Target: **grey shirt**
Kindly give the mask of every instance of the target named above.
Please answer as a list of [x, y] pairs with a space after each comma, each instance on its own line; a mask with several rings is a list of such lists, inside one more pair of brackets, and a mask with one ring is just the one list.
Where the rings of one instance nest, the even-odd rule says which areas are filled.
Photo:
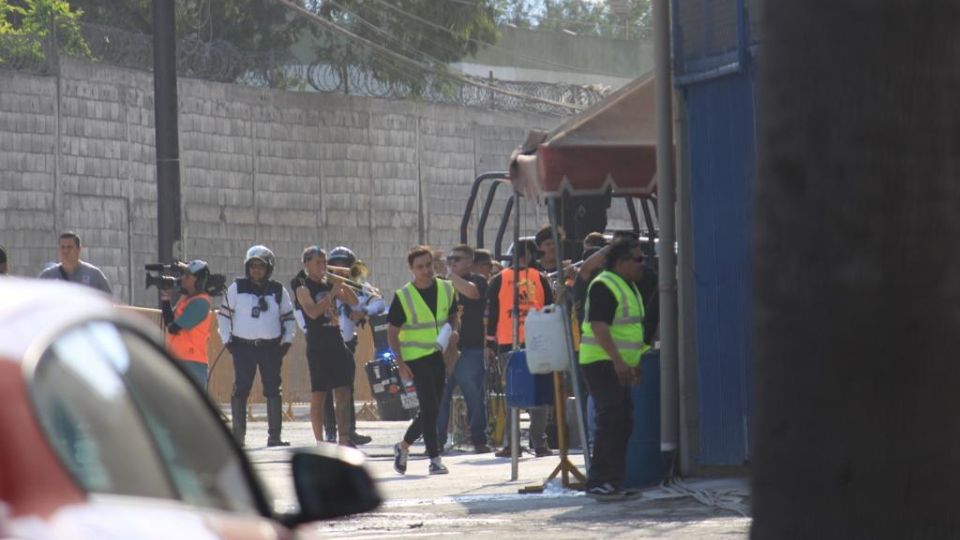
[[[112, 296], [112, 290], [103, 272], [97, 267], [81, 260], [78, 266], [72, 275], [66, 276], [66, 280], [95, 288]], [[38, 277], [40, 279], [65, 279], [64, 272], [61, 272], [62, 265], [58, 264], [41, 272]]]

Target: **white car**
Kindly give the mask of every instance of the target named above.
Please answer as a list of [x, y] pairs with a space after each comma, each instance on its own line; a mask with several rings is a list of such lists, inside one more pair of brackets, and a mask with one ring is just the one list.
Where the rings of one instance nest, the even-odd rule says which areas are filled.
[[0, 439], [0, 537], [35, 539], [239, 539], [262, 540], [312, 537], [310, 522], [372, 510], [382, 502], [372, 480], [362, 465], [362, 453], [339, 447], [298, 450], [292, 457], [292, 473], [300, 508], [289, 512], [275, 512], [252, 468], [205, 394], [165, 351], [159, 330], [139, 316], [116, 309], [109, 298], [92, 289], [68, 283], [0, 277]]

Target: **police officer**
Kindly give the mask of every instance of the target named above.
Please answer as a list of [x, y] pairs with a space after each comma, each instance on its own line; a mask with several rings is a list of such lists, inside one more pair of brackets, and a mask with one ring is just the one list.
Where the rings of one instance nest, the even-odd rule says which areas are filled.
[[233, 434], [243, 447], [246, 430], [246, 403], [258, 367], [260, 372], [264, 395], [267, 405], [268, 435], [267, 446], [289, 446], [288, 442], [281, 440], [282, 412], [281, 387], [281, 362], [291, 346], [295, 331], [293, 307], [289, 293], [279, 282], [270, 279], [275, 266], [275, 257], [271, 250], [261, 244], [248, 249], [244, 262], [245, 277], [236, 279], [229, 287], [219, 312], [219, 330], [221, 338], [233, 357], [235, 374], [235, 382], [231, 399]]
[[633, 425], [633, 408], [629, 386], [640, 382], [640, 357], [647, 347], [644, 342], [644, 306], [640, 292], [635, 283], [642, 278], [644, 256], [639, 241], [628, 236], [615, 240], [609, 247], [606, 254], [606, 269], [590, 282], [587, 298], [586, 319], [582, 325], [582, 336], [579, 354], [579, 363], [596, 410], [596, 428], [591, 465], [587, 485], [587, 495], [601, 501], [618, 500], [631, 495], [621, 487], [625, 474], [626, 452]]
[[161, 291], [161, 304], [163, 319], [167, 329], [167, 348], [202, 386], [206, 385], [208, 373], [208, 344], [212, 319], [211, 312], [211, 299], [205, 291], [210, 272], [206, 262], [198, 259], [187, 263], [180, 281], [182, 294], [172, 309], [168, 291]]

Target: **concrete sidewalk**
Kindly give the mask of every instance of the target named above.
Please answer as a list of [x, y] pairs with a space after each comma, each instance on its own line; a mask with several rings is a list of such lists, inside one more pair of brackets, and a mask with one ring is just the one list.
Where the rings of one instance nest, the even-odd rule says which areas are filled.
[[[442, 457], [451, 474], [429, 477], [422, 443], [413, 446], [406, 476], [397, 475], [392, 469], [392, 447], [402, 436], [409, 422], [359, 421], [357, 430], [374, 438], [373, 442], [360, 448], [368, 457], [367, 465], [386, 502], [378, 511], [315, 525], [325, 536], [357, 539], [393, 537], [446, 537], [465, 534], [472, 538], [504, 538], [542, 536], [553, 538], [601, 538], [619, 537], [714, 538], [747, 537], [751, 520], [741, 515], [749, 506], [749, 488], [745, 479], [704, 480], [690, 481], [668, 488], [658, 487], [645, 490], [642, 498], [612, 503], [597, 503], [580, 492], [562, 488], [556, 480], [541, 494], [517, 494], [521, 487], [542, 484], [559, 462], [558, 456], [539, 458], [526, 454], [520, 459], [518, 481], [510, 481], [510, 460], [464, 452], [449, 452]], [[247, 438], [247, 453], [281, 509], [296, 503], [290, 472], [289, 456], [296, 448], [315, 445], [309, 421], [284, 422], [283, 437], [294, 445], [288, 448], [266, 448], [266, 422], [249, 422]], [[570, 460], [584, 472], [582, 456], [574, 453]]]

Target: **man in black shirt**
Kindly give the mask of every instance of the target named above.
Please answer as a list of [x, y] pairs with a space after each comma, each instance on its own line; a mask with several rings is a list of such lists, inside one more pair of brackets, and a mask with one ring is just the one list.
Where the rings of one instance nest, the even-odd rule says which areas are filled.
[[396, 292], [388, 314], [388, 341], [397, 361], [401, 379], [415, 382], [420, 409], [418, 415], [411, 423], [403, 439], [394, 446], [394, 470], [403, 475], [406, 471], [409, 448], [422, 434], [430, 461], [428, 474], [445, 474], [449, 472], [442, 463], [437, 438], [437, 420], [440, 398], [445, 382], [445, 369], [442, 350], [438, 342], [447, 323], [454, 332], [458, 327], [458, 309], [453, 284], [434, 277], [432, 252], [428, 246], [418, 246], [408, 253], [408, 263], [414, 279]]
[[326, 279], [326, 253], [318, 246], [311, 246], [304, 250], [302, 258], [307, 275], [295, 290], [296, 300], [305, 320], [307, 348], [307, 357], [311, 383], [311, 396], [310, 417], [315, 438], [318, 442], [324, 440], [324, 403], [327, 392], [334, 391], [335, 412], [339, 429], [338, 440], [340, 445], [355, 446], [350, 440], [350, 427], [351, 386], [353, 382], [354, 367], [353, 356], [346, 347], [339, 329], [339, 313], [337, 309], [337, 300], [349, 305], [357, 305], [357, 299], [353, 291], [338, 281], [332, 282]]
[[470, 271], [474, 261], [474, 249], [466, 245], [456, 246], [447, 258], [447, 266], [450, 271], [449, 277], [458, 294], [460, 313], [459, 357], [454, 364], [447, 369], [448, 376], [441, 400], [438, 418], [438, 442], [442, 450], [446, 442], [451, 400], [455, 386], [459, 385], [467, 407], [467, 418], [470, 426], [471, 440], [476, 453], [488, 453], [492, 451], [487, 445], [483, 381], [484, 377], [484, 333], [483, 320], [486, 298], [487, 283], [485, 278]]
[[642, 325], [637, 319], [642, 312], [643, 300], [635, 284], [642, 278], [644, 258], [638, 241], [634, 238], [618, 238], [605, 251], [605, 271], [592, 281], [589, 287], [586, 320], [583, 324], [584, 335], [578, 364], [596, 408], [596, 427], [587, 495], [603, 501], [621, 499], [629, 495], [621, 486], [624, 477], [627, 445], [633, 426], [633, 406], [629, 386], [638, 384], [640, 380], [641, 339], [644, 333]]

